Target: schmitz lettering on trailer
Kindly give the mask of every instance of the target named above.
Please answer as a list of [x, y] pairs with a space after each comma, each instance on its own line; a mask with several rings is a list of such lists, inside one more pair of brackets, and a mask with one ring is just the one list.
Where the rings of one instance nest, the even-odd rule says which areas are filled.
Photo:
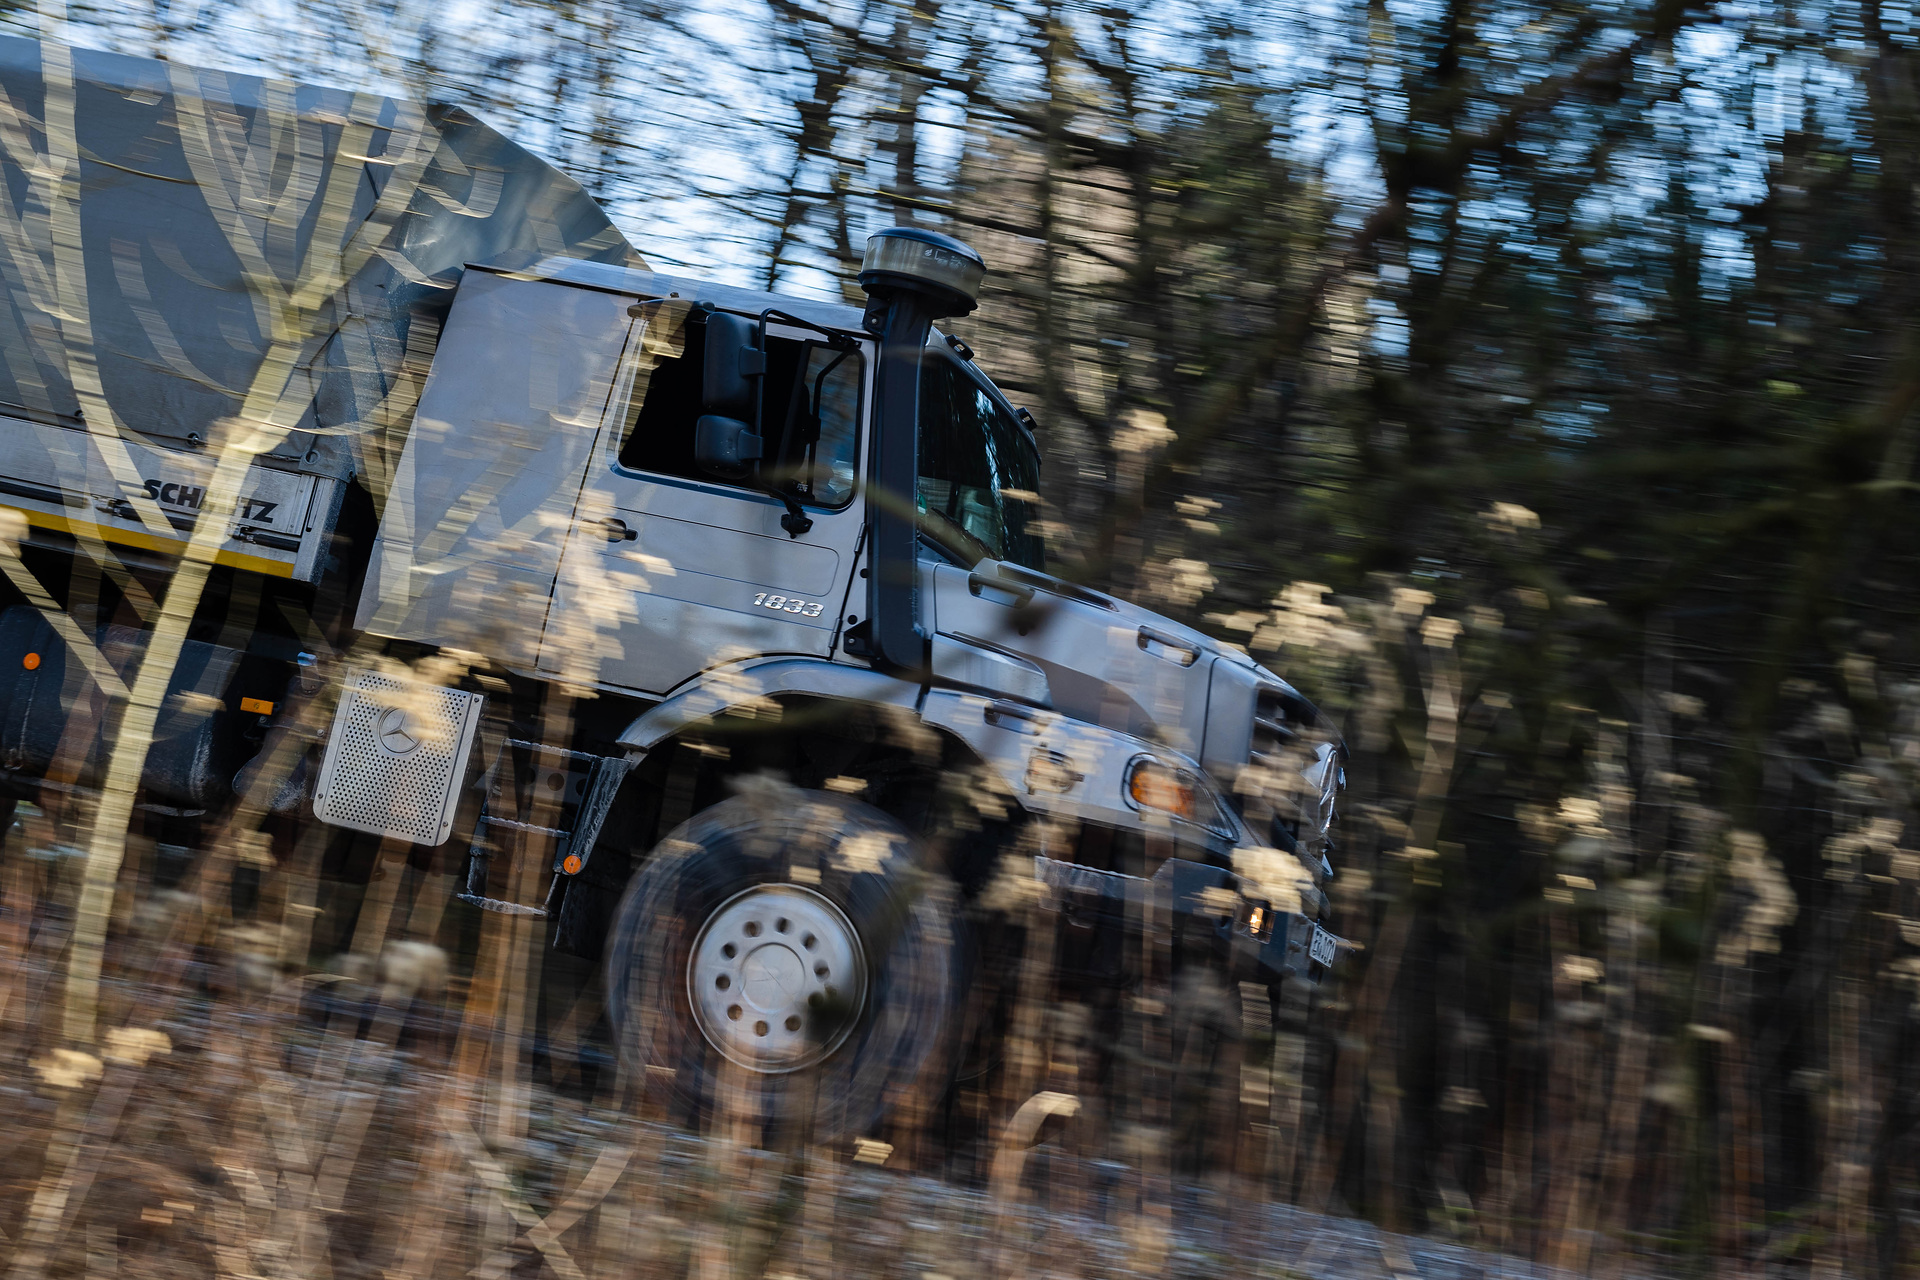
[[[188, 484], [166, 482], [156, 479], [145, 479], [143, 483], [149, 497], [161, 505], [196, 511], [200, 510], [205, 500], [205, 487]], [[272, 514], [280, 503], [250, 497], [241, 499], [240, 519], [275, 524]]]

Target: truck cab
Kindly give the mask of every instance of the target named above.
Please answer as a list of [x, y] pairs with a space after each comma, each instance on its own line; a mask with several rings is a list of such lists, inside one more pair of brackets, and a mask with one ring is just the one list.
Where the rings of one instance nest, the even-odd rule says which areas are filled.
[[[1022, 885], [1030, 901], [1085, 930], [1138, 933], [1145, 911], [1162, 913], [1185, 955], [1271, 989], [1324, 970], [1338, 943], [1321, 925], [1341, 749], [1311, 704], [1276, 674], [1187, 626], [1048, 573], [1039, 519], [1040, 456], [1031, 415], [1015, 408], [938, 320], [971, 310], [984, 264], [958, 240], [900, 228], [869, 242], [866, 309], [763, 294], [618, 265], [557, 259], [517, 273], [469, 267], [455, 297], [371, 557], [355, 625], [406, 652], [459, 652], [513, 693], [515, 725], [477, 741], [443, 771], [445, 830], [467, 833], [466, 900], [483, 909], [548, 915], [555, 945], [606, 959], [612, 1016], [640, 1058], [671, 1061], [689, 1108], [709, 1100], [721, 1059], [764, 1075], [769, 1115], [793, 1104], [780, 1082], [880, 1055], [917, 1064], [960, 999], [922, 935], [950, 938]], [[829, 978], [809, 989], [805, 948], [764, 960], [760, 989], [794, 988], [764, 1009], [729, 995], [755, 980], [728, 957], [768, 952], [743, 936], [709, 947], [711, 932], [796, 921], [835, 955], [864, 957], [862, 1012], [840, 1011], [862, 1049], [817, 1032]], [[385, 705], [347, 689], [314, 805], [321, 818], [347, 825], [328, 797], [380, 787], [378, 760], [350, 788], [349, 723]], [[895, 900], [913, 935], [876, 950], [853, 903]], [[788, 865], [803, 830], [827, 831], [824, 861]], [[566, 763], [562, 800], [527, 784], [552, 762]], [[1110, 988], [1143, 978], [1090, 959], [1086, 978]], [[487, 803], [455, 824], [464, 783], [478, 775]], [[891, 849], [881, 865], [836, 861], [838, 847]], [[553, 742], [555, 690], [575, 709]], [[539, 875], [506, 872], [538, 850]], [[757, 842], [774, 861], [760, 866], [740, 850]], [[396, 834], [361, 809], [360, 829]]]

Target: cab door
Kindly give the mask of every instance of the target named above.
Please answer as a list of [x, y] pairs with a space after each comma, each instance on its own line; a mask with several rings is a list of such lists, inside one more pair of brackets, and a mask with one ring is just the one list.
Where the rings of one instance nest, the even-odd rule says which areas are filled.
[[552, 592], [583, 480], [591, 465], [609, 392], [620, 370], [628, 299], [610, 293], [473, 269], [461, 281], [398, 465], [388, 484], [379, 529], [354, 626], [374, 634], [482, 652], [497, 662], [521, 670], [537, 665]]
[[761, 472], [799, 497], [813, 527], [795, 537], [782, 528], [783, 502], [758, 488], [704, 476], [693, 460], [694, 423], [699, 416], [705, 317], [671, 299], [638, 308], [563, 554], [540, 657], [540, 670], [574, 684], [660, 694], [714, 665], [764, 653], [828, 657], [842, 621], [863, 519], [856, 486], [873, 363], [866, 342], [830, 346], [823, 335], [795, 327], [769, 325], [762, 418], [767, 454]]

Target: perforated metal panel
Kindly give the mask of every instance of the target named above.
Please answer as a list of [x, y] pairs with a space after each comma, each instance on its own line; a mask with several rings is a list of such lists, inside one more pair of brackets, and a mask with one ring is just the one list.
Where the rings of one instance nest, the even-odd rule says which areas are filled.
[[335, 719], [314, 798], [315, 814], [322, 822], [424, 845], [439, 845], [449, 838], [483, 697], [447, 688], [411, 689], [396, 679], [361, 671], [348, 678]]

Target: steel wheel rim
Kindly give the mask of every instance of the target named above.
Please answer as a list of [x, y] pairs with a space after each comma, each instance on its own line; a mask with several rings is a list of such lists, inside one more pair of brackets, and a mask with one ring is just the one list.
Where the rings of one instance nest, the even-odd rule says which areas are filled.
[[835, 903], [815, 891], [791, 884], [762, 884], [737, 894], [712, 911], [696, 936], [687, 963], [687, 988], [692, 1015], [710, 1047], [737, 1065], [764, 1074], [784, 1074], [818, 1064], [842, 1045], [857, 1024], [867, 996], [866, 958], [856, 928]]

